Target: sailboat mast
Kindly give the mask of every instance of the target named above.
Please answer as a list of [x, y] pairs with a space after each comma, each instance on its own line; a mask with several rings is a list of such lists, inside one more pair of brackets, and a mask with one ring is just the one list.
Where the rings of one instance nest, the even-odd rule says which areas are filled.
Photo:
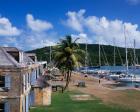
[[86, 39], [85, 50], [86, 53], [85, 58], [85, 62], [86, 72], [87, 74], [87, 41]]
[[134, 55], [134, 67], [136, 64], [136, 55], [135, 46], [136, 42], [135, 44], [135, 38], [134, 41], [134, 51], [133, 49]]
[[87, 42], [86, 40], [85, 49], [85, 53], [86, 51], [85, 58], [85, 68], [87, 65]]
[[100, 41], [99, 43], [99, 66], [101, 66], [101, 57], [100, 46]]
[[126, 60], [126, 72], [128, 75], [128, 59], [127, 55], [128, 53], [127, 44], [127, 40], [125, 30], [125, 25], [124, 27], [124, 31], [125, 43], [125, 48]]
[[115, 47], [116, 49], [115, 44], [115, 38], [113, 39], [114, 41], [114, 68], [116, 65], [116, 50]]

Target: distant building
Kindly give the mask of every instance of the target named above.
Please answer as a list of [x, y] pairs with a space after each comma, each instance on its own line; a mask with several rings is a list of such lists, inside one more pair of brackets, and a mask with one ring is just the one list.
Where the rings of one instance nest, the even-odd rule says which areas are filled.
[[50, 87], [46, 84], [44, 74], [44, 70], [47, 64], [47, 62], [37, 62], [37, 59], [35, 54], [28, 53], [24, 53], [24, 52], [14, 47], [0, 47], [0, 112], [29, 112], [29, 110], [30, 106], [39, 105], [46, 105], [50, 104], [50, 99], [48, 99], [48, 95], [51, 95], [51, 89], [48, 88]]

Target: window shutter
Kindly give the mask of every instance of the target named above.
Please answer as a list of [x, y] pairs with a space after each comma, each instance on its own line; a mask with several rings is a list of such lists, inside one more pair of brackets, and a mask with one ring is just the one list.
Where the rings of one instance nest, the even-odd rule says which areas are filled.
[[35, 69], [33, 72], [32, 70], [31, 82], [32, 85], [34, 85], [36, 80], [36, 74]]
[[30, 85], [30, 73], [28, 73], [28, 82]]
[[25, 74], [26, 82], [26, 88], [28, 88], [28, 74]]
[[39, 72], [39, 68], [37, 68], [37, 72], [38, 76], [40, 75]]
[[4, 112], [10, 112], [10, 106], [8, 102], [7, 101], [4, 105]]
[[6, 86], [9, 90], [11, 86], [11, 76], [10, 75], [6, 75], [5, 78], [5, 88]]
[[28, 94], [26, 97], [26, 112], [29, 112], [29, 103]]
[[34, 70], [34, 83], [36, 80], [36, 70]]

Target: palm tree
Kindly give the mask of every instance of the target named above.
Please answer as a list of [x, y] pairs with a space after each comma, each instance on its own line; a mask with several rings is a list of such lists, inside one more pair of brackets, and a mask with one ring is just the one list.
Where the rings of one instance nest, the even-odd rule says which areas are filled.
[[70, 36], [66, 36], [66, 38], [61, 40], [59, 44], [56, 46], [55, 46], [53, 51], [54, 59], [56, 67], [57, 67], [64, 73], [66, 81], [65, 90], [68, 87], [71, 77], [72, 70], [74, 70], [74, 68], [80, 66], [82, 61], [84, 61], [82, 57], [84, 57], [85, 53], [86, 52], [82, 50], [76, 42], [79, 39], [77, 38], [76, 40], [72, 41], [72, 37]]

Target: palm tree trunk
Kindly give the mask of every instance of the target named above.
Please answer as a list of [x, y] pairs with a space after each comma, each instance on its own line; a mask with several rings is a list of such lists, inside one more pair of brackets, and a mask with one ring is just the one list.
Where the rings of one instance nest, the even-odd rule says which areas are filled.
[[72, 71], [68, 70], [66, 78], [66, 84], [64, 90], [67, 89], [68, 86], [71, 78], [71, 72]]
[[70, 71], [70, 76], [69, 77], [70, 79], [69, 80], [71, 81], [71, 77], [72, 71]]
[[64, 72], [64, 77], [66, 80], [67, 76], [67, 72]]

